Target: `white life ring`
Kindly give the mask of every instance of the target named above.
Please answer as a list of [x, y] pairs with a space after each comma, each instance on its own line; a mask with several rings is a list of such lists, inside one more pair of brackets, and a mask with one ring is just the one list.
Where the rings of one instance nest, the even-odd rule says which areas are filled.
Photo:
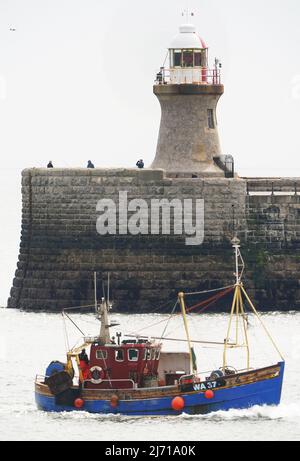
[[104, 371], [102, 368], [98, 366], [95, 366], [90, 369], [91, 375], [91, 382], [94, 384], [101, 384], [103, 380], [104, 376]]

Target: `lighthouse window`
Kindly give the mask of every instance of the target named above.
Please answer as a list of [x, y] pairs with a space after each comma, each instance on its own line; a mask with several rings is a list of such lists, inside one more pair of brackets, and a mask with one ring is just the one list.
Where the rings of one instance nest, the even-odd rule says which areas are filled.
[[208, 125], [210, 129], [215, 129], [215, 123], [214, 114], [214, 110], [212, 109], [208, 109]]
[[174, 67], [181, 67], [181, 62], [182, 54], [181, 50], [175, 50], [174, 53]]
[[201, 67], [201, 52], [200, 50], [198, 51], [194, 51], [194, 66], [197, 67]]
[[185, 50], [184, 52], [183, 50], [183, 67], [193, 67], [193, 51], [189, 50]]
[[131, 361], [138, 361], [138, 359], [139, 351], [136, 349], [129, 349], [128, 352], [128, 360]]

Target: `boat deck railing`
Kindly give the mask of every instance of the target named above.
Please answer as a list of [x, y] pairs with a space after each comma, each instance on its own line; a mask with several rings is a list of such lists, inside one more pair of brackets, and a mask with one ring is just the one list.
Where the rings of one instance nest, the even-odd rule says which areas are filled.
[[89, 337], [84, 337], [84, 341], [86, 344], [90, 344], [97, 343], [100, 339], [100, 337], [98, 336], [93, 337], [91, 336], [87, 336]]
[[[133, 380], [129, 379], [111, 379], [109, 380], [103, 380], [98, 384], [108, 383], [110, 386], [110, 384], [121, 383], [128, 383], [132, 384], [132, 387], [126, 388], [122, 388], [122, 390], [129, 390], [134, 389], [136, 388], [136, 384]], [[83, 383], [84, 386], [87, 383], [92, 383], [92, 380], [84, 380]], [[90, 390], [99, 391], [99, 389], [88, 389]]]
[[[136, 388], [136, 384], [133, 380], [129, 379], [113, 379], [109, 380], [103, 380], [98, 384], [107, 383], [113, 383], [111, 384], [118, 383], [131, 383], [129, 384], [133, 387], [123, 388], [121, 389], [123, 390], [129, 390], [134, 389]], [[35, 382], [36, 383], [45, 383], [46, 376], [44, 375], [36, 375]], [[86, 383], [92, 383], [92, 380], [84, 380], [83, 382], [83, 386]], [[97, 391], [100, 389], [88, 389], [92, 391]]]
[[[186, 379], [197, 378], [201, 379], [199, 378], [202, 376], [211, 374], [213, 372], [211, 369], [210, 371], [206, 371], [195, 374], [191, 373], [186, 375], [181, 376], [179, 380], [179, 384], [181, 384], [182, 381]], [[237, 370], [230, 375], [229, 374], [225, 376], [224, 374], [224, 377], [228, 377], [243, 373], [248, 372], [255, 370], [255, 368], [244, 368], [246, 369], [241, 369]]]

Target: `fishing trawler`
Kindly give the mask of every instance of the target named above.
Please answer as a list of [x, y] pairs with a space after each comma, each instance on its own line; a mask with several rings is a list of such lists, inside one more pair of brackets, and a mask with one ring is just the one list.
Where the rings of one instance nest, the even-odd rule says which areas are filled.
[[[37, 376], [35, 383], [35, 397], [38, 408], [47, 412], [81, 411], [103, 414], [118, 414], [138, 416], [177, 415], [184, 413], [194, 415], [232, 409], [243, 409], [258, 405], [279, 405], [281, 398], [285, 361], [258, 312], [247, 294], [242, 281], [245, 266], [241, 253], [239, 240], [235, 237], [232, 242], [235, 260], [235, 283], [231, 286], [219, 290], [207, 300], [191, 307], [187, 307], [186, 299], [190, 295], [180, 292], [176, 303], [180, 308], [188, 348], [187, 352], [163, 352], [163, 342], [172, 338], [125, 335], [123, 341], [121, 333], [117, 333], [117, 342], [110, 336], [110, 328], [117, 325], [109, 322], [110, 301], [103, 298], [100, 304], [96, 301], [97, 316], [101, 323], [100, 334], [96, 337], [84, 337], [81, 346], [68, 350], [66, 363], [52, 362], [47, 368], [45, 376]], [[227, 336], [223, 342], [195, 341], [190, 338], [187, 315], [199, 307], [205, 309], [226, 295], [232, 296]], [[246, 303], [258, 319], [280, 358], [279, 362], [260, 369], [250, 368], [250, 351], [245, 310]], [[222, 366], [218, 369], [205, 374], [198, 371], [193, 343], [220, 345], [224, 348]], [[238, 370], [228, 364], [228, 350], [236, 348], [243, 349], [246, 353], [246, 369]], [[233, 328], [235, 340], [230, 339]], [[243, 335], [239, 334], [242, 329]]]

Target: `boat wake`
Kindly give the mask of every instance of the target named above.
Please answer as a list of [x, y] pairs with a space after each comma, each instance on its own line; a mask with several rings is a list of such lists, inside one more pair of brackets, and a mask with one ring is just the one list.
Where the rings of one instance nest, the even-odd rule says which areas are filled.
[[194, 419], [198, 419], [214, 421], [224, 421], [253, 420], [277, 420], [296, 419], [300, 417], [300, 401], [295, 403], [287, 404], [282, 404], [278, 406], [255, 406], [248, 409], [239, 410], [237, 409], [233, 409], [226, 411], [220, 411], [208, 414], [209, 415], [201, 415], [197, 416], [184, 414], [179, 417], [185, 419], [189, 420]]
[[161, 419], [166, 421], [175, 420], [179, 422], [186, 420], [190, 421], [195, 420], [203, 420], [219, 422], [224, 421], [233, 421], [246, 420], [250, 421], [263, 420], [297, 420], [300, 416], [300, 402], [289, 404], [282, 404], [279, 406], [274, 407], [268, 406], [256, 406], [248, 409], [240, 410], [234, 409], [226, 411], [220, 411], [203, 415], [191, 415], [183, 414], [179, 416], [128, 416], [117, 414], [93, 414], [86, 412], [75, 412], [52, 413], [51, 417], [58, 419], [85, 420], [109, 421], [117, 423], [126, 423], [135, 422], [139, 420], [146, 422], [155, 419]]

